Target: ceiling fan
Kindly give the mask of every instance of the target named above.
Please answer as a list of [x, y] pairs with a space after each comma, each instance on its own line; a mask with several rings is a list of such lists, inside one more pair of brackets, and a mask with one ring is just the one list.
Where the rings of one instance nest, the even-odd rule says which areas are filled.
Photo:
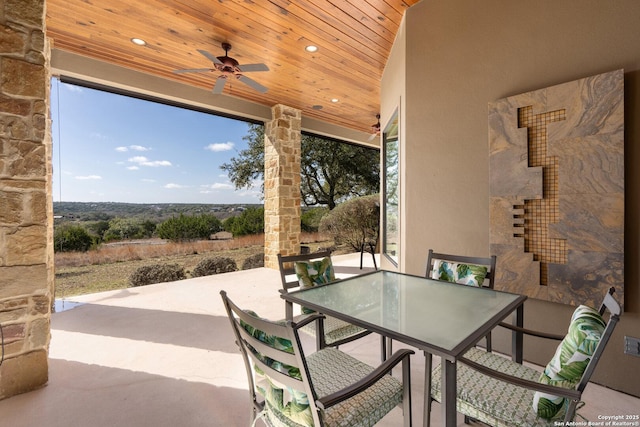
[[269, 71], [268, 65], [260, 63], [240, 65], [237, 60], [228, 56], [228, 52], [232, 46], [228, 43], [222, 43], [222, 47], [225, 51], [225, 55], [217, 57], [204, 50], [197, 51], [214, 63], [212, 68], [182, 69], [172, 71], [177, 74], [186, 73], [211, 72], [217, 72], [221, 73], [217, 78], [216, 82], [213, 88], [213, 94], [221, 94], [228, 79], [233, 77], [264, 94], [268, 89], [264, 86], [243, 74], [247, 72]]

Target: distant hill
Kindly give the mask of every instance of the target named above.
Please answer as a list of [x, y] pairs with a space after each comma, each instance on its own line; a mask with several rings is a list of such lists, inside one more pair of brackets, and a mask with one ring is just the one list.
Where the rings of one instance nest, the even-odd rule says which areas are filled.
[[56, 222], [73, 221], [94, 221], [107, 220], [118, 217], [150, 219], [156, 223], [181, 214], [188, 215], [196, 215], [206, 213], [211, 213], [222, 219], [237, 215], [248, 207], [263, 207], [259, 204], [193, 204], [167, 203], [145, 204], [109, 202], [53, 202], [54, 215]]

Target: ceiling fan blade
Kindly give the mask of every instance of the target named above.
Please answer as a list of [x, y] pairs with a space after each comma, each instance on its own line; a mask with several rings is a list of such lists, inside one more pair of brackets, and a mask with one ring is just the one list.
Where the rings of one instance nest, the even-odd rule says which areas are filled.
[[213, 90], [212, 89], [213, 94], [220, 94], [222, 93], [227, 80], [225, 76], [219, 76], [217, 79], [215, 84]]
[[268, 89], [264, 86], [253, 80], [241, 74], [238, 78], [239, 80], [260, 92], [263, 93], [267, 92]]
[[238, 68], [243, 72], [250, 72], [265, 71], [269, 71], [268, 65], [261, 63], [258, 64], [251, 64], [239, 65]]
[[172, 72], [178, 74], [185, 73], [192, 73], [212, 71], [212, 69], [210, 68], [201, 68], [197, 69], [185, 69], [175, 70]]
[[215, 64], [222, 64], [222, 62], [215, 56], [204, 50], [200, 50], [199, 48], [198, 52], [200, 53]]

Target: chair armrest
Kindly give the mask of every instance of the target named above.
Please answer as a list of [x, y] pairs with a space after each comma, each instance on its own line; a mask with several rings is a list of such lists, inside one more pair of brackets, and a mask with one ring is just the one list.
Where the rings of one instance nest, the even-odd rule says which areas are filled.
[[463, 357], [458, 360], [471, 368], [483, 374], [505, 382], [514, 384], [521, 387], [554, 395], [568, 398], [574, 400], [579, 400], [581, 396], [581, 392], [573, 389], [569, 389], [541, 383], [513, 376], [487, 367], [483, 365]]
[[298, 329], [303, 327], [312, 322], [325, 319], [325, 316], [321, 314], [310, 314], [306, 315], [302, 315], [298, 321], [296, 322], [292, 322], [294, 329]]
[[521, 332], [525, 334], [542, 338], [551, 339], [560, 341], [560, 340], [564, 339], [564, 335], [555, 334], [538, 331], [527, 329], [503, 322], [501, 322], [497, 325], [517, 332]]
[[367, 389], [390, 372], [398, 363], [408, 360], [410, 355], [416, 353], [412, 350], [406, 349], [401, 349], [396, 352], [388, 359], [376, 368], [368, 375], [357, 382], [341, 390], [326, 396], [316, 399], [316, 406], [323, 410], [354, 396]]

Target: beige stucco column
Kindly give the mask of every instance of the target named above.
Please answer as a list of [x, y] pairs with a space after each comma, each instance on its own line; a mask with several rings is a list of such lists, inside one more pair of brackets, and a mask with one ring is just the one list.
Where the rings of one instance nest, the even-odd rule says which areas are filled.
[[272, 120], [265, 125], [265, 179], [264, 188], [265, 198], [264, 202], [265, 214], [265, 267], [278, 269], [277, 254], [289, 255], [299, 253], [300, 245], [300, 230], [301, 198], [300, 194], [301, 120], [301, 111], [280, 104], [272, 107]]
[[51, 144], [49, 118], [49, 64], [50, 50], [44, 34], [44, 0], [6, 0], [0, 3], [0, 132], [0, 323], [4, 337], [4, 360], [0, 368], [0, 399], [37, 388], [48, 382], [48, 365], [47, 358], [50, 335], [51, 304], [54, 284], [52, 232], [53, 224], [51, 189]]

